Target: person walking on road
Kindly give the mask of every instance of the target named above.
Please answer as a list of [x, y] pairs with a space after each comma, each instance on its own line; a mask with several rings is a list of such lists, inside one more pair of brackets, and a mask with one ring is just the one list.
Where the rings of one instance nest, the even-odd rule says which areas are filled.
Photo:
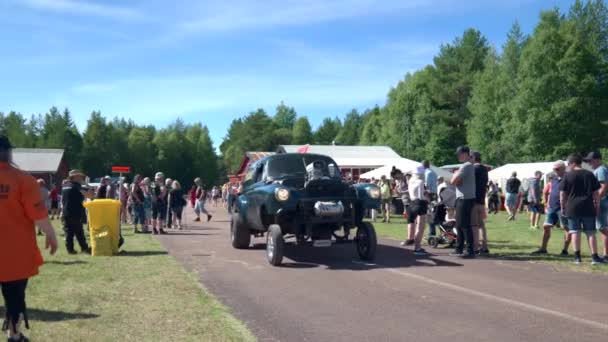
[[528, 198], [528, 207], [530, 212], [531, 228], [534, 229], [539, 229], [539, 222], [543, 212], [543, 208], [541, 202], [542, 195], [541, 192], [541, 183], [542, 172], [536, 170], [535, 177], [529, 181]]
[[29, 324], [26, 305], [26, 291], [29, 279], [38, 274], [39, 268], [44, 262], [37, 244], [34, 226], [37, 226], [46, 236], [45, 244], [51, 255], [55, 254], [58, 245], [54, 230], [48, 218], [48, 209], [40, 195], [40, 187], [33, 177], [17, 168], [12, 161], [12, 146], [9, 139], [5, 136], [0, 136], [0, 215], [2, 219], [0, 227], [0, 286], [3, 298], [5, 315], [2, 331], [7, 333], [9, 342], [30, 341], [22, 334], [21, 327], [23, 323], [29, 330]]
[[599, 195], [598, 193], [599, 201], [599, 206], [596, 218], [596, 228], [602, 234], [603, 250], [603, 257], [604, 261], [608, 262], [608, 169], [602, 162], [602, 155], [598, 152], [591, 152], [584, 160], [589, 163], [594, 170], [594, 174], [600, 184]]
[[195, 208], [195, 212], [196, 218], [193, 220], [196, 222], [201, 222], [200, 215], [203, 214], [207, 215], [207, 221], [209, 221], [213, 218], [205, 208], [206, 190], [204, 187], [200, 178], [195, 178], [194, 182], [197, 186], [197, 194]]
[[428, 194], [425, 189], [425, 183], [424, 179], [425, 175], [425, 170], [424, 166], [420, 166], [415, 171], [414, 175], [409, 182], [408, 187], [411, 203], [409, 207], [408, 222], [412, 227], [412, 232], [414, 232], [414, 254], [418, 256], [424, 256], [428, 254], [421, 246], [422, 239], [423, 239], [426, 221], [426, 217], [428, 212]]
[[568, 220], [569, 233], [571, 234], [574, 246], [575, 263], [580, 265], [581, 261], [580, 249], [581, 247], [581, 239], [580, 235], [581, 231], [586, 234], [589, 246], [592, 256], [592, 265], [604, 263], [604, 260], [599, 257], [597, 253], [597, 243], [595, 233], [595, 219], [596, 215], [599, 211], [599, 194], [600, 184], [592, 172], [582, 168], [582, 156], [578, 154], [573, 154], [569, 156], [568, 161], [571, 167], [571, 171], [566, 174], [560, 185], [560, 192], [561, 210], [566, 213]]
[[180, 184], [177, 180], [172, 182], [172, 188], [170, 194], [170, 208], [172, 212], [172, 215], [174, 219], [174, 225], [175, 229], [182, 230], [182, 215], [183, 207], [187, 204], [184, 198], [184, 194]]
[[[471, 217], [476, 195], [475, 178], [475, 172], [473, 164], [471, 162], [470, 149], [466, 146], [461, 146], [457, 148], [457, 155], [460, 162], [464, 164], [457, 170], [452, 178], [451, 182], [456, 188], [456, 215], [457, 243], [455, 251], [451, 255], [461, 257], [474, 258], [475, 254], [474, 239], [471, 224]], [[465, 239], [466, 241], [467, 253], [464, 255]]]
[[82, 223], [86, 222], [86, 212], [83, 203], [86, 196], [90, 195], [83, 190], [82, 185], [84, 181], [85, 175], [78, 170], [71, 170], [69, 173], [69, 181], [62, 191], [63, 214], [64, 228], [66, 232], [66, 248], [69, 254], [78, 254], [74, 248], [74, 238], [76, 238], [80, 247], [82, 253], [90, 254], [90, 249], [87, 243]]
[[488, 181], [488, 169], [481, 162], [481, 153], [476, 151], [471, 153], [473, 163], [475, 179], [475, 201], [472, 212], [472, 218], [471, 222], [474, 238], [475, 250], [479, 249], [479, 255], [488, 255], [489, 251], [487, 241], [487, 232], [485, 224], [486, 209], [485, 202]]
[[511, 177], [507, 180], [506, 184], [505, 201], [505, 207], [509, 216], [508, 219], [510, 221], [514, 221], [517, 213], [517, 206], [520, 192], [521, 182], [517, 177], [517, 173], [513, 172]]
[[164, 174], [161, 172], [157, 172], [155, 175], [155, 181], [151, 184], [152, 190], [152, 218], [153, 232], [155, 235], [160, 234], [166, 234], [166, 231], [164, 230], [164, 226], [167, 215], [167, 192], [165, 186]]
[[553, 171], [555, 174], [550, 180], [548, 192], [545, 193], [544, 202], [547, 206], [545, 222], [543, 226], [543, 235], [540, 248], [530, 254], [535, 255], [542, 255], [547, 254], [547, 246], [551, 236], [551, 231], [553, 227], [561, 225], [562, 229], [564, 229], [564, 244], [562, 249], [561, 256], [568, 256], [568, 248], [571, 241], [571, 237], [568, 231], [568, 221], [561, 209], [560, 198], [560, 184], [566, 173], [566, 166], [564, 162], [560, 160], [553, 163]]

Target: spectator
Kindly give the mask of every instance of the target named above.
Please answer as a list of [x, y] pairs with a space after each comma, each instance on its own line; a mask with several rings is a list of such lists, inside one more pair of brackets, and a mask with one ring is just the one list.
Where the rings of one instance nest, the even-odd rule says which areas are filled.
[[408, 224], [413, 225], [412, 230], [414, 233], [414, 254], [418, 256], [423, 256], [428, 254], [421, 246], [421, 242], [424, 234], [425, 223], [428, 207], [427, 194], [425, 190], [425, 183], [424, 179], [425, 175], [425, 170], [424, 166], [421, 166], [416, 169], [414, 176], [409, 181], [408, 187], [411, 203], [409, 207], [408, 220]]
[[[430, 203], [437, 203], [438, 185], [438, 177], [436, 173], [430, 168], [430, 162], [427, 160], [423, 160], [422, 164], [425, 170], [424, 177], [424, 181], [427, 191], [429, 199], [428, 199]], [[436, 226], [433, 220], [429, 220], [429, 236], [436, 236]]]
[[85, 176], [78, 170], [71, 170], [69, 173], [69, 182], [62, 190], [62, 197], [64, 228], [66, 235], [66, 248], [69, 254], [77, 254], [74, 248], [74, 238], [76, 238], [81, 249], [82, 253], [90, 254], [90, 249], [87, 243], [82, 223], [86, 222], [86, 212], [83, 204], [86, 194], [82, 187]]
[[207, 192], [204, 187], [200, 178], [196, 178], [194, 181], [197, 186], [197, 200], [195, 206], [195, 213], [196, 217], [194, 221], [197, 222], [201, 222], [200, 217], [201, 213], [206, 214], [207, 216], [207, 221], [210, 221], [212, 217], [205, 208], [205, 204], [206, 192]]
[[54, 220], [55, 218], [59, 218], [59, 191], [58, 187], [54, 184], [53, 184], [50, 191], [49, 196], [51, 205], [50, 210], [51, 220]]
[[380, 187], [382, 204], [382, 210], [383, 218], [382, 222], [390, 223], [390, 216], [392, 196], [392, 190], [390, 182], [385, 175], [382, 175]]
[[157, 172], [155, 175], [155, 181], [151, 184], [152, 190], [152, 216], [153, 232], [155, 235], [160, 234], [166, 234], [166, 231], [164, 229], [165, 220], [167, 216], [167, 209], [168, 205], [167, 201], [168, 195], [165, 185], [164, 174], [161, 172]]
[[190, 203], [192, 208], [194, 208], [196, 203], [196, 188], [197, 188], [196, 184], [193, 184], [189, 192], [189, 197]]
[[600, 185], [593, 173], [582, 168], [582, 157], [578, 154], [573, 154], [569, 156], [568, 161], [571, 167], [571, 171], [566, 174], [560, 185], [560, 192], [561, 210], [566, 213], [568, 220], [568, 226], [574, 244], [575, 264], [581, 264], [581, 257], [580, 253], [581, 241], [580, 234], [582, 230], [586, 235], [592, 255], [592, 265], [604, 263], [604, 260], [598, 257], [597, 250], [597, 243], [595, 233], [595, 218], [596, 214], [599, 210], [599, 193]]
[[[148, 227], [146, 226], [145, 219], [144, 201], [145, 199], [143, 190], [141, 184], [142, 179], [141, 175], [137, 174], [134, 178], [132, 186], [130, 195], [132, 199], [133, 212], [134, 220], [133, 218], [134, 229], [134, 233], [148, 233]], [[137, 229], [138, 223], [141, 227], [141, 231]]]
[[44, 263], [37, 244], [33, 227], [36, 226], [46, 234], [46, 248], [50, 249], [51, 256], [57, 251], [57, 241], [54, 230], [48, 218], [48, 208], [44, 204], [44, 200], [40, 195], [40, 186], [33, 177], [15, 167], [12, 161], [12, 146], [9, 139], [5, 136], [0, 136], [0, 214], [2, 225], [0, 232], [0, 258], [1, 262], [0, 273], [0, 286], [4, 302], [5, 319], [2, 330], [8, 332], [8, 341], [29, 341], [21, 332], [22, 323], [29, 329], [26, 306], [26, 290], [29, 278], [38, 274], [38, 268]]
[[145, 177], [142, 184], [142, 188], [144, 195], [144, 200], [143, 204], [144, 210], [144, 216], [146, 229], [152, 225], [152, 200], [151, 185], [151, 181], [149, 177]]
[[130, 211], [129, 204], [129, 196], [128, 185], [126, 184], [122, 184], [119, 190], [120, 191], [121, 213], [121, 217], [122, 223], [126, 224], [128, 219], [128, 215]]
[[215, 185], [212, 189], [212, 190], [211, 194], [214, 205], [214, 207], [217, 207], [221, 196], [219, 188], [216, 186]]
[[561, 254], [563, 256], [567, 256], [571, 238], [568, 227], [568, 221], [561, 210], [560, 197], [560, 185], [566, 173], [566, 166], [564, 162], [560, 160], [553, 163], [553, 172], [556, 174], [549, 176], [549, 182], [545, 188], [549, 188], [544, 193], [544, 202], [547, 207], [546, 219], [543, 228], [543, 235], [540, 248], [530, 254], [535, 255], [542, 255], [547, 254], [547, 246], [551, 236], [551, 231], [553, 227], [560, 226], [564, 229], [564, 243]]
[[488, 209], [489, 213], [492, 213], [497, 214], [499, 210], [500, 206], [500, 193], [499, 188], [497, 184], [491, 181], [489, 181], [488, 186]]
[[535, 177], [529, 181], [528, 196], [528, 207], [530, 212], [531, 226], [532, 229], [539, 229], [539, 222], [543, 212], [544, 211], [541, 202], [541, 183], [542, 172], [536, 170]]
[[473, 163], [475, 183], [475, 201], [472, 212], [471, 223], [473, 233], [475, 249], [479, 248], [479, 255], [488, 255], [489, 251], [487, 241], [487, 232], [484, 220], [485, 220], [486, 213], [485, 202], [488, 181], [488, 171], [487, 167], [481, 164], [481, 153], [476, 151], [471, 154]]
[[169, 205], [171, 200], [170, 197], [170, 193], [172, 189], [173, 180], [171, 178], [167, 178], [165, 181], [165, 185], [167, 193], [167, 205], [166, 209], [167, 213], [167, 218], [166, 227], [171, 229], [173, 221], [173, 217], [172, 212]]
[[228, 186], [227, 204], [228, 212], [232, 213], [234, 202], [236, 199], [238, 195], [238, 184], [232, 183]]
[[608, 262], [608, 169], [602, 162], [602, 155], [598, 152], [590, 152], [585, 160], [588, 164], [589, 163], [594, 170], [594, 174], [600, 184], [599, 195], [598, 193], [599, 203], [596, 219], [596, 227], [602, 235], [603, 249], [603, 258], [605, 262]]
[[[41, 198], [43, 202], [42, 202], [45, 206], [46, 209], [47, 207], [47, 212], [49, 211], [50, 207], [49, 191], [44, 180], [40, 178], [40, 179], [36, 180], [39, 186]], [[42, 237], [43, 233], [39, 227], [38, 231], [38, 235]]]
[[102, 199], [111, 198], [107, 196], [107, 192], [110, 179], [107, 175], [106, 177], [102, 178], [100, 182], [100, 185], [97, 190], [95, 198], [98, 199]]
[[184, 194], [180, 184], [177, 180], [172, 182], [172, 188], [170, 192], [170, 208], [172, 212], [175, 223], [174, 224], [174, 228], [181, 230], [182, 228], [181, 221], [182, 223], [182, 215], [183, 207], [187, 204], [184, 198]]
[[[471, 162], [470, 149], [466, 146], [460, 146], [457, 150], [458, 159], [463, 164], [455, 173], [451, 182], [456, 188], [456, 225], [458, 238], [456, 248], [452, 255], [461, 257], [474, 258], [475, 254], [474, 239], [471, 224], [471, 216], [476, 197], [475, 180], [475, 172], [473, 164]], [[467, 245], [467, 253], [463, 254], [465, 241]]]
[[507, 220], [511, 221], [515, 220], [516, 215], [519, 196], [520, 192], [521, 182], [517, 177], [517, 173], [513, 171], [511, 178], [508, 179], [506, 183], [505, 204], [506, 209], [509, 216]]

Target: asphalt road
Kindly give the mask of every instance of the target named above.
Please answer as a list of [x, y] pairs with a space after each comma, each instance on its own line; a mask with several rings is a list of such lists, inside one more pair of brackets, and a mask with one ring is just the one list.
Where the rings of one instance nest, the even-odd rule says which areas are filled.
[[[231, 247], [229, 239], [229, 220], [223, 209], [217, 208], [212, 221], [198, 224], [188, 223], [187, 229], [160, 237], [161, 242], [175, 258], [191, 271], [197, 272], [203, 285], [231, 310], [236, 317], [244, 321], [260, 341], [509, 341], [608, 341], [608, 276], [578, 272], [557, 271], [547, 264], [491, 259], [463, 260], [447, 256], [448, 250], [439, 250], [430, 257], [415, 257], [411, 250], [399, 246], [397, 241], [380, 239], [375, 264], [360, 263], [353, 245], [341, 245], [328, 248], [288, 248], [283, 267], [272, 267], [266, 262], [263, 239], [253, 239], [250, 250], [236, 250]], [[194, 217], [190, 211], [187, 220]]]

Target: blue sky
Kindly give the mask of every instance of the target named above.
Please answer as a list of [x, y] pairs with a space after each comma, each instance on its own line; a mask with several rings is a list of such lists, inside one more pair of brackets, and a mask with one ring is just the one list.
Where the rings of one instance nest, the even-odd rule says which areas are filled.
[[91, 110], [99, 110], [107, 117], [121, 116], [142, 124], [153, 124], [161, 128], [179, 116], [187, 122], [202, 122], [208, 126], [215, 144], [219, 145], [232, 119], [261, 107], [272, 114], [280, 100], [296, 108], [299, 115], [307, 115], [315, 128], [326, 116], [342, 116], [352, 108], [362, 109], [384, 103], [387, 91], [408, 73], [431, 63], [441, 43], [450, 42], [467, 28], [474, 27], [482, 31], [498, 50], [504, 42], [506, 33], [514, 21], [518, 20], [527, 34], [532, 31], [540, 10], [558, 6], [564, 12], [574, 1], [548, 0], [387, 0], [381, 1], [359, 0], [267, 0], [263, 1], [131, 0], [0, 0], [0, 43], [3, 48], [0, 54], [0, 111], [16, 110], [26, 115], [45, 112], [52, 106], [69, 107], [79, 128], [84, 129]]

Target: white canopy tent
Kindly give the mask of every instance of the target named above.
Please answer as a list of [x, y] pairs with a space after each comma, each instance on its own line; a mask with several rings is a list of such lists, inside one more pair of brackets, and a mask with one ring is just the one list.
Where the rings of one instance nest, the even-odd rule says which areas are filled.
[[[384, 166], [360, 175], [360, 178], [367, 179], [378, 179], [382, 176], [390, 177], [390, 174], [393, 166], [405, 173], [408, 172], [413, 172], [417, 167], [421, 166], [421, 163], [416, 161], [405, 158], [399, 158], [391, 161], [391, 163]], [[442, 177], [445, 179], [450, 179], [453, 174], [448, 171], [431, 165], [431, 169], [436, 173], [438, 177]]]
[[490, 180], [497, 183], [502, 189], [504, 189], [506, 182], [511, 176], [513, 172], [517, 172], [517, 176], [522, 182], [522, 186], [526, 189], [529, 179], [534, 178], [535, 171], [539, 171], [543, 173], [543, 179], [546, 183], [549, 174], [553, 172], [553, 166], [554, 162], [539, 162], [535, 163], [519, 163], [507, 164], [490, 171], [488, 175]]

